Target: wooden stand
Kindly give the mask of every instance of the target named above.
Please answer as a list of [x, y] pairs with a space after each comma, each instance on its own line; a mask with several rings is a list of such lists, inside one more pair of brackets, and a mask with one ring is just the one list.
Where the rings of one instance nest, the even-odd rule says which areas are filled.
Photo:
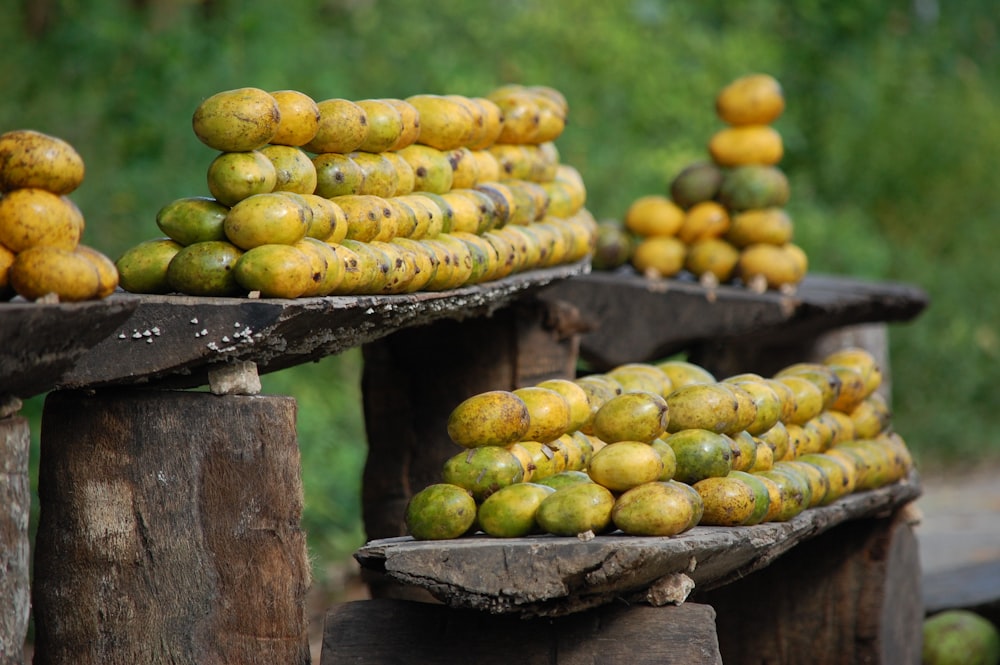
[[50, 392], [44, 406], [39, 496], [42, 510], [36, 543], [34, 600], [38, 665], [180, 664], [309, 663], [304, 602], [310, 578], [304, 535], [299, 526], [303, 500], [295, 425], [296, 404], [291, 397], [216, 395], [206, 392], [108, 391], [91, 395], [81, 392]]
[[28, 420], [18, 416], [0, 417], [0, 599], [4, 599], [0, 605], [0, 665], [21, 665], [23, 661], [23, 650], [28, 624], [30, 603], [29, 582], [29, 519], [31, 499], [29, 480], [29, 458], [30, 438]]
[[383, 665], [401, 663], [428, 665], [452, 665], [459, 662], [480, 665], [594, 665], [721, 665], [713, 608], [692, 603], [662, 607], [613, 605], [558, 619], [525, 621], [512, 617], [496, 617], [473, 611], [452, 611], [445, 607], [398, 600], [373, 600], [348, 603], [332, 608], [326, 618], [321, 665]]

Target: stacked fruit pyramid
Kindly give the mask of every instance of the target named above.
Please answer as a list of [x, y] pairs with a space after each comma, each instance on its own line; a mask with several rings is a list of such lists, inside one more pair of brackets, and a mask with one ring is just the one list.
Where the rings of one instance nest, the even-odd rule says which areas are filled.
[[317, 102], [300, 91], [245, 88], [221, 92], [205, 100], [193, 113], [193, 130], [201, 141], [219, 152], [207, 169], [208, 196], [190, 196], [170, 202], [160, 209], [155, 222], [164, 236], [131, 247], [117, 261], [124, 289], [139, 293], [181, 293], [202, 296], [298, 297], [440, 291], [495, 280], [515, 272], [579, 261], [593, 252], [596, 223], [585, 207], [586, 192], [580, 173], [561, 161], [554, 143], [564, 129], [568, 107], [564, 96], [548, 86], [507, 85], [480, 97], [422, 94], [403, 99], [329, 99]]
[[913, 464], [905, 442], [892, 428], [890, 410], [878, 389], [883, 375], [871, 353], [855, 347], [838, 350], [818, 362], [797, 362], [768, 377], [749, 373], [718, 379], [697, 364], [675, 359], [654, 363], [631, 363], [571, 380], [555, 379], [510, 391], [496, 390], [473, 395], [454, 408], [448, 420], [448, 436], [462, 449], [443, 463], [441, 480], [412, 495], [404, 517], [409, 532], [415, 539], [446, 539], [481, 532], [498, 538], [543, 534], [586, 537], [614, 532], [644, 536], [673, 536], [697, 525], [744, 526], [791, 519], [806, 509], [831, 504], [849, 493], [877, 488], [906, 478]]
[[113, 262], [98, 250], [80, 243], [86, 222], [82, 213], [68, 196], [82, 184], [85, 172], [84, 162], [75, 148], [63, 139], [30, 129], [11, 130], [0, 135], [0, 300], [7, 300], [16, 295], [32, 300], [80, 301], [102, 299], [114, 292], [118, 284], [118, 274]]
[[649, 194], [633, 200], [619, 224], [603, 223], [595, 263], [598, 268], [616, 267], [628, 261], [641, 273], [650, 277], [672, 277], [686, 270], [707, 285], [739, 282], [755, 290], [793, 289], [807, 273], [808, 261], [805, 252], [793, 242], [793, 223], [785, 208], [790, 192], [787, 177], [778, 165], [783, 155], [783, 139], [771, 124], [784, 112], [785, 102], [781, 85], [767, 74], [752, 74], [735, 80], [718, 92], [715, 107], [718, 117], [725, 125], [707, 142], [710, 159], [690, 164], [674, 177], [669, 186], [669, 195]]

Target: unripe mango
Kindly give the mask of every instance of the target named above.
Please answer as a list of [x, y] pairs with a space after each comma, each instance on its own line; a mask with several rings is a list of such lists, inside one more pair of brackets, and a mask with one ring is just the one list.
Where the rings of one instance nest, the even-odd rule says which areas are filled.
[[536, 513], [536, 519], [542, 530], [553, 535], [574, 536], [590, 532], [597, 534], [605, 531], [611, 523], [611, 515], [615, 502], [615, 498], [611, 491], [597, 483], [578, 483], [560, 489], [544, 498]]
[[439, 483], [428, 486], [411, 497], [406, 507], [404, 519], [408, 531], [416, 540], [435, 540], [456, 538], [467, 532], [476, 519], [476, 503], [468, 491], [453, 484]]
[[536, 520], [537, 510], [544, 498], [556, 491], [553, 487], [527, 482], [521, 482], [501, 488], [485, 499], [479, 507], [477, 515], [478, 525], [486, 534], [496, 537], [518, 537], [525, 536], [540, 530]]
[[498, 446], [483, 446], [458, 453], [444, 462], [441, 477], [443, 482], [453, 484], [468, 490], [479, 504], [499, 488], [523, 481], [523, 470], [519, 461], [510, 451]]

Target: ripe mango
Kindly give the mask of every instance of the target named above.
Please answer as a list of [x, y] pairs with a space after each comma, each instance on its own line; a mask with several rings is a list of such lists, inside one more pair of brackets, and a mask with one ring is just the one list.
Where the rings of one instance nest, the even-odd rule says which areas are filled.
[[15, 253], [37, 246], [48, 246], [72, 251], [78, 245], [83, 232], [84, 220], [78, 208], [70, 199], [39, 188], [21, 188], [5, 193], [0, 199], [0, 243]]
[[816, 385], [820, 390], [823, 396], [823, 409], [829, 409], [836, 400], [841, 389], [842, 382], [839, 376], [827, 365], [821, 363], [807, 362], [798, 362], [780, 369], [774, 376], [778, 378], [791, 375], [803, 377]]
[[311, 158], [316, 171], [317, 181], [314, 193], [325, 198], [332, 198], [343, 195], [360, 194], [364, 178], [364, 173], [360, 166], [347, 154], [333, 153], [320, 153]]
[[672, 447], [662, 438], [656, 438], [649, 444], [660, 456], [663, 466], [661, 473], [657, 480], [662, 481], [672, 480], [677, 470], [677, 462], [676, 455]]
[[227, 239], [241, 249], [247, 250], [265, 244], [281, 244], [292, 245], [305, 237], [309, 229], [311, 209], [293, 198], [277, 192], [253, 195], [240, 201], [229, 210], [224, 221], [224, 229]]
[[787, 426], [780, 420], [769, 429], [762, 433], [757, 437], [764, 442], [773, 450], [773, 459], [776, 461], [783, 458], [787, 455], [790, 445], [790, 438]]
[[361, 185], [357, 193], [363, 195], [372, 195], [387, 199], [395, 195], [399, 185], [399, 174], [392, 162], [382, 154], [358, 151], [352, 151], [348, 156], [361, 168], [363, 175]]
[[637, 486], [621, 494], [616, 501], [612, 513], [612, 520], [615, 526], [625, 534], [637, 536], [674, 536], [687, 530], [697, 523], [694, 501], [689, 492], [682, 488], [679, 483], [654, 481]]
[[539, 484], [550, 487], [554, 489], [560, 489], [574, 484], [585, 483], [592, 483], [593, 481], [585, 471], [567, 469], [542, 478], [536, 481]]
[[410, 535], [417, 540], [437, 540], [458, 538], [467, 532], [473, 525], [476, 519], [476, 503], [468, 491], [458, 486], [446, 483], [435, 483], [414, 494], [408, 501], [404, 516], [404, 522]]
[[500, 390], [493, 390], [476, 394], [465, 399], [450, 412], [447, 424], [447, 433], [454, 443], [467, 448], [482, 446], [505, 446], [525, 439], [530, 425], [530, 413], [526, 404], [521, 397], [510, 391]]
[[28, 300], [34, 300], [53, 293], [62, 301], [70, 302], [96, 299], [101, 288], [100, 274], [96, 265], [86, 256], [76, 250], [44, 245], [39, 245], [17, 252], [8, 270], [9, 283], [16, 293]]
[[404, 130], [403, 118], [396, 106], [382, 99], [365, 99], [354, 102], [365, 111], [368, 127], [368, 131], [364, 139], [358, 147], [358, 150], [370, 153], [380, 153], [388, 150], [398, 142]]
[[[792, 469], [800, 472], [809, 484], [810, 496], [808, 507], [813, 507], [827, 503], [831, 483], [826, 468], [804, 462], [798, 456], [796, 459], [777, 462], [776, 469]], [[806, 453], [809, 455], [817, 453]]]
[[738, 526], [746, 524], [757, 516], [757, 495], [748, 483], [737, 477], [728, 475], [723, 477], [712, 477], [703, 479], [693, 484], [694, 489], [702, 496], [704, 510], [700, 524], [712, 526]]
[[778, 382], [783, 384], [791, 389], [794, 408], [789, 419], [785, 420], [786, 424], [802, 425], [810, 419], [822, 412], [824, 408], [824, 396], [820, 388], [812, 381], [801, 376], [791, 375], [775, 376]]
[[304, 93], [294, 90], [279, 90], [270, 93], [277, 103], [279, 111], [279, 122], [276, 132], [268, 142], [275, 145], [294, 146], [303, 146], [312, 140], [319, 128], [320, 110], [314, 99]]
[[297, 298], [307, 292], [313, 286], [313, 267], [309, 257], [295, 246], [286, 244], [266, 244], [256, 246], [242, 254], [233, 267], [235, 278], [238, 284], [247, 291], [258, 291], [263, 298]]
[[618, 441], [605, 446], [594, 454], [587, 471], [593, 481], [615, 492], [622, 492], [638, 485], [656, 480], [661, 476], [663, 464], [660, 454], [647, 443], [638, 441]]
[[750, 470], [756, 462], [757, 450], [757, 442], [754, 437], [744, 430], [728, 434], [723, 434], [730, 440], [731, 458], [731, 466], [733, 470], [744, 471]]
[[685, 219], [685, 212], [681, 207], [665, 196], [657, 194], [643, 195], [633, 201], [626, 210], [623, 220], [626, 229], [637, 235], [644, 237], [655, 236], [675, 236], [681, 228]]
[[328, 153], [338, 153], [347, 154], [358, 149], [367, 136], [369, 129], [366, 112], [362, 107], [350, 100], [338, 98], [317, 101], [320, 117], [316, 133], [310, 141], [302, 146], [306, 150], [315, 154]]
[[225, 206], [231, 206], [253, 195], [272, 192], [277, 182], [277, 172], [273, 162], [258, 150], [242, 152], [225, 152], [220, 154], [210, 163], [207, 174], [207, 183], [209, 191], [215, 199]]
[[488, 535], [501, 538], [520, 537], [541, 531], [536, 519], [536, 514], [543, 499], [556, 491], [554, 487], [528, 482], [521, 482], [501, 488], [486, 498], [479, 507], [477, 517], [479, 527]]
[[668, 403], [659, 393], [644, 391], [624, 393], [614, 397], [602, 405], [595, 415], [591, 425], [593, 434], [607, 443], [613, 443], [619, 441], [638, 441], [649, 443], [666, 432], [668, 421]]
[[465, 105], [448, 96], [429, 94], [418, 94], [406, 98], [405, 101], [417, 109], [420, 119], [420, 129], [416, 142], [442, 151], [449, 150], [468, 144], [474, 135], [474, 118]]
[[566, 400], [570, 407], [570, 421], [566, 431], [576, 431], [585, 426], [592, 418], [590, 403], [587, 392], [578, 384], [570, 379], [547, 379], [538, 383], [537, 386], [557, 392]]
[[669, 416], [668, 431], [673, 432], [689, 429], [702, 429], [717, 432], [737, 431], [735, 427], [740, 421], [739, 407], [740, 403], [736, 395], [724, 386], [718, 383], [685, 385], [677, 388], [666, 398]]
[[763, 478], [745, 471], [734, 470], [726, 477], [740, 480], [750, 487], [754, 495], [754, 507], [751, 513], [742, 524], [747, 526], [761, 523], [765, 521], [771, 508], [771, 490]]
[[527, 407], [529, 415], [529, 428], [522, 438], [538, 441], [545, 443], [553, 440], [567, 432], [571, 421], [570, 406], [563, 396], [556, 391], [536, 386], [525, 386], [511, 391], [524, 402]]
[[717, 383], [714, 375], [703, 367], [691, 362], [676, 359], [662, 361], [654, 364], [658, 369], [668, 376], [674, 390], [686, 385], [700, 383]]
[[601, 485], [594, 483], [577, 483], [560, 489], [544, 498], [536, 513], [536, 519], [540, 527], [547, 533], [563, 536], [574, 536], [590, 532], [597, 534], [605, 531], [611, 524], [611, 514], [615, 504], [615, 498], [611, 491]]
[[842, 457], [840, 458], [822, 453], [802, 455], [796, 459], [800, 462], [814, 465], [823, 471], [828, 481], [828, 490], [818, 505], [828, 505], [836, 500], [853, 492], [855, 487], [855, 478], [852, 472], [854, 467]]
[[82, 158], [73, 146], [63, 139], [30, 129], [20, 129], [0, 133], [0, 191], [7, 192], [22, 188], [38, 188], [57, 195], [71, 194], [82, 182], [85, 174], [85, 166]]
[[802, 475], [792, 470], [774, 468], [766, 471], [757, 472], [756, 475], [771, 481], [777, 486], [780, 497], [776, 514], [770, 516], [767, 521], [777, 521], [781, 522], [790, 520], [807, 508], [811, 499], [809, 484]]
[[419, 135], [420, 127], [420, 116], [418, 110], [403, 99], [393, 98], [384, 98], [383, 101], [392, 105], [400, 115], [402, 121], [403, 129], [396, 142], [387, 149], [390, 151], [396, 151], [406, 147], [414, 143]]
[[731, 383], [738, 386], [748, 393], [755, 404], [754, 419], [743, 428], [752, 435], [759, 435], [771, 428], [780, 420], [782, 409], [782, 402], [780, 397], [770, 385], [759, 376], [757, 379], [724, 379], [722, 383]]
[[773, 165], [781, 161], [783, 154], [783, 142], [780, 134], [773, 127], [758, 124], [727, 127], [716, 132], [709, 140], [708, 149], [713, 161], [721, 167], [733, 167], [750, 164]]
[[469, 491], [477, 503], [481, 503], [489, 496], [501, 488], [522, 481], [524, 472], [520, 462], [508, 449], [498, 446], [480, 446], [463, 451], [447, 459], [442, 467], [441, 478], [443, 482], [457, 485]]
[[667, 376], [658, 368], [651, 364], [635, 362], [619, 365], [609, 370], [606, 374], [617, 381], [622, 387], [625, 392], [638, 392], [642, 391], [654, 393], [665, 397], [672, 391], [673, 387]]
[[792, 219], [784, 207], [769, 207], [767, 208], [745, 210], [730, 216], [730, 226], [725, 235], [725, 239], [740, 249], [758, 243], [776, 245], [783, 245], [791, 241], [793, 237], [794, 229]]
[[280, 122], [280, 109], [277, 101], [266, 91], [251, 86], [216, 93], [201, 102], [192, 115], [192, 125], [194, 132], [202, 143], [221, 152], [243, 152], [255, 150], [271, 142], [278, 130]]
[[784, 112], [785, 102], [782, 87], [774, 77], [764, 73], [756, 73], [737, 78], [720, 90], [715, 101], [715, 111], [723, 122], [734, 126], [767, 124], [776, 120]]

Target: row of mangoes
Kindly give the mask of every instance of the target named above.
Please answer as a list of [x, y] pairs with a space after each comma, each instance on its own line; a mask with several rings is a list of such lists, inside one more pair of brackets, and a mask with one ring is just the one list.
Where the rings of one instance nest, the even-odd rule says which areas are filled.
[[783, 113], [786, 104], [780, 83], [768, 74], [751, 74], [731, 82], [717, 94], [715, 108], [725, 127], [716, 132], [707, 143], [710, 159], [693, 163], [681, 170], [669, 183], [669, 195], [656, 193], [638, 197], [629, 206], [621, 220], [608, 220], [603, 224], [594, 261], [597, 269], [611, 269], [629, 263], [639, 272], [652, 278], [673, 277], [685, 271], [708, 285], [739, 282], [759, 292], [768, 289], [793, 290], [809, 270], [806, 253], [793, 242], [793, 223], [785, 207], [790, 193], [788, 178], [778, 165], [784, 153], [782, 138], [771, 124]]
[[194, 132], [206, 145], [221, 151], [207, 169], [210, 195], [187, 197], [167, 203], [157, 214], [156, 225], [166, 235], [131, 247], [117, 262], [124, 290], [140, 293], [181, 293], [204, 296], [300, 297], [442, 290], [496, 279], [516, 271], [581, 260], [593, 252], [597, 225], [585, 207], [586, 189], [578, 170], [561, 162], [553, 141], [561, 133], [567, 109], [564, 97], [552, 88], [510, 85], [477, 99], [453, 95], [417, 95], [404, 100], [328, 100], [318, 103], [298, 91], [267, 92], [252, 87], [218, 93], [201, 103], [193, 117]]
[[84, 161], [74, 147], [63, 139], [30, 129], [19, 129], [0, 134], [0, 300], [7, 300], [17, 295], [29, 300], [48, 298], [63, 301], [78, 301], [100, 299], [110, 295], [118, 286], [118, 275], [114, 263], [101, 252], [81, 242], [85, 226], [84, 214], [68, 196], [82, 184], [85, 173]]
[[718, 379], [702, 367], [682, 360], [630, 364], [572, 380], [555, 379], [510, 391], [496, 390], [473, 395], [455, 407], [448, 420], [448, 436], [462, 449], [443, 463], [441, 481], [413, 495], [404, 516], [410, 534], [419, 539], [451, 538], [481, 530], [491, 536], [512, 537], [540, 533], [567, 535], [615, 530], [632, 535], [672, 536], [698, 524], [732, 526], [789, 520], [807, 508], [828, 504], [851, 492], [876, 488], [905, 477], [913, 464], [904, 440], [891, 428], [891, 414], [878, 388], [882, 374], [872, 354], [857, 347], [832, 353], [821, 361], [791, 364], [769, 378], [749, 373]]

